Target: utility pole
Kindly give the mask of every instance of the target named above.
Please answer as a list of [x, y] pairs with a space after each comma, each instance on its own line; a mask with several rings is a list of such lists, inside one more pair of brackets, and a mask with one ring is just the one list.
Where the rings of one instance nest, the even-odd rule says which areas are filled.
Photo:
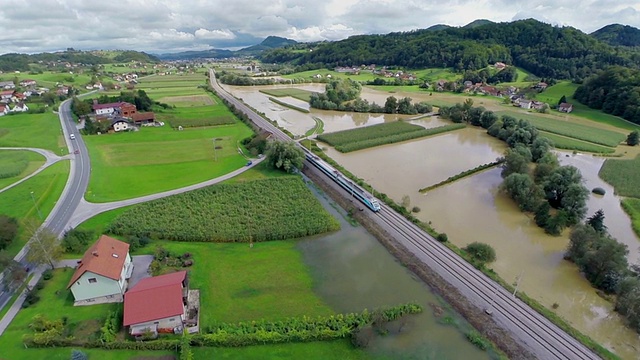
[[42, 219], [42, 215], [37, 204], [34, 196], [34, 192], [32, 191], [31, 190], [30, 194], [35, 207], [37, 211], [38, 215], [40, 219], [41, 221]]
[[521, 280], [524, 273], [524, 269], [516, 278], [516, 283], [514, 291], [512, 295], [515, 297], [518, 290], [519, 285]]

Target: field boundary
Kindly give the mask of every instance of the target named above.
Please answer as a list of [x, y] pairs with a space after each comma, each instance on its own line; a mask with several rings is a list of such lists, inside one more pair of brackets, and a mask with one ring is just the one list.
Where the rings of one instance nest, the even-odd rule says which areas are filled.
[[273, 97], [268, 97], [269, 100], [277, 104], [293, 110], [308, 114], [310, 111], [306, 109], [302, 108], [296, 106], [279, 100]]

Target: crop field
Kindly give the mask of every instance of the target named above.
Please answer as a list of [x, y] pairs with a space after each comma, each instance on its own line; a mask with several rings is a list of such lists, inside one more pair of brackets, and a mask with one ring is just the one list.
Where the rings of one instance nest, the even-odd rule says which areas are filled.
[[59, 120], [57, 115], [52, 113], [45, 113], [43, 114], [20, 114], [0, 117], [0, 147], [32, 147], [50, 150], [59, 155], [68, 153], [62, 134]]
[[216, 103], [211, 96], [205, 95], [193, 95], [189, 96], [173, 96], [161, 98], [157, 101], [178, 107], [195, 107], [211, 105], [215, 105]]
[[505, 111], [496, 112], [497, 115], [508, 115], [527, 120], [539, 130], [569, 137], [611, 147], [617, 147], [626, 137], [624, 134], [612, 131], [597, 128], [585, 125], [566, 121], [528, 114]]
[[[69, 170], [69, 161], [61, 161], [49, 167], [39, 174], [8, 190], [0, 193], [0, 214], [4, 214], [19, 219], [21, 222], [28, 218], [39, 220], [42, 222], [50, 213], [62, 192], [68, 176]], [[19, 233], [18, 238], [6, 249], [9, 254], [13, 256], [19, 252], [19, 251], [26, 242], [27, 238], [23, 233]], [[38, 209], [43, 217], [39, 218]], [[34, 198], [37, 207], [34, 204]], [[33, 191], [33, 199], [31, 194]]]
[[259, 92], [276, 97], [285, 97], [289, 96], [300, 100], [308, 102], [310, 100], [310, 96], [312, 92], [307, 90], [292, 88], [284, 88], [280, 89], [263, 89]]
[[621, 204], [626, 213], [629, 215], [632, 221], [632, 225], [633, 229], [637, 236], [640, 236], [640, 199], [633, 198], [622, 199]]
[[182, 241], [239, 242], [281, 240], [297, 238], [337, 230], [340, 225], [319, 203], [298, 177], [284, 177], [277, 179], [269, 179], [232, 184], [220, 184], [138, 205], [117, 217], [110, 226], [109, 232], [119, 235], [131, 234], [140, 235], [149, 235], [153, 238]]
[[50, 89], [55, 87], [56, 83], [62, 83], [66, 85], [72, 85], [84, 89], [84, 87], [91, 79], [91, 75], [79, 74], [71, 74], [68, 72], [48, 72], [50, 71], [39, 74], [30, 74], [26, 72], [19, 74], [6, 74], [0, 75], [0, 81], [12, 81], [16, 75], [19, 80], [30, 79], [36, 80], [37, 86], [50, 88]]
[[614, 153], [616, 149], [608, 147], [587, 142], [568, 137], [542, 131], [538, 136], [546, 138], [552, 141], [555, 147], [560, 149], [582, 151], [586, 152], [607, 154]]
[[175, 109], [165, 110], [156, 113], [157, 119], [169, 123], [171, 127], [176, 128], [179, 126], [189, 127], [213, 126], [218, 125], [233, 124], [238, 122], [233, 114], [220, 101], [217, 105], [190, 107], [179, 107]]
[[136, 89], [143, 89], [152, 99], [157, 100], [168, 97], [199, 95], [207, 95], [203, 89], [199, 87], [205, 85], [207, 81], [207, 78], [201, 74], [187, 74], [183, 75], [154, 76], [142, 79], [136, 87]]
[[340, 152], [349, 152], [382, 145], [395, 143], [464, 128], [466, 124], [452, 124], [434, 128], [426, 129], [421, 126], [398, 121], [398, 122], [385, 123], [361, 128], [347, 130], [319, 135], [317, 139], [335, 147]]
[[281, 76], [284, 78], [289, 79], [293, 79], [300, 78], [309, 79], [319, 74], [326, 79], [327, 75], [331, 75], [331, 78], [334, 79], [342, 78], [344, 79], [348, 78], [357, 81], [368, 81], [376, 79], [378, 76], [374, 74], [369, 71], [361, 71], [359, 75], [355, 75], [344, 73], [340, 73], [332, 70], [320, 69], [312, 70], [295, 73]]
[[608, 183], [614, 186], [616, 194], [623, 196], [640, 198], [640, 156], [638, 156], [633, 160], [607, 159], [600, 170], [599, 176]]
[[254, 346], [232, 348], [216, 347], [193, 347], [192, 349], [196, 359], [234, 359], [257, 360], [268, 359], [291, 360], [301, 359], [312, 360], [336, 359], [347, 360], [369, 359], [371, 355], [361, 350], [354, 349], [348, 340], [339, 340], [327, 342], [329, 341], [301, 343], [294, 343]]
[[[244, 166], [247, 160], [237, 152], [237, 142], [251, 135], [253, 131], [240, 122], [231, 125], [203, 128], [187, 128], [182, 131], [174, 130], [168, 126], [158, 127], [142, 127], [140, 131], [105, 135], [84, 136], [92, 161], [92, 171], [86, 198], [89, 202], [102, 202], [120, 200], [173, 189], [194, 184], [217, 177]], [[217, 139], [216, 144], [217, 150], [213, 145], [213, 139]]]
[[[5, 358], [10, 353], [10, 359], [15, 360], [47, 359], [60, 360], [68, 360], [71, 355], [71, 348], [44, 348], [40, 349], [34, 348], [26, 349], [22, 340], [22, 335], [33, 333], [29, 326], [34, 316], [41, 314], [51, 321], [67, 317], [67, 327], [73, 336], [78, 338], [89, 337], [99, 330], [109, 311], [122, 304], [102, 304], [78, 307], [73, 307], [73, 298], [70, 291], [65, 288], [73, 273], [71, 269], [54, 270], [53, 278], [45, 282], [45, 286], [39, 293], [41, 300], [30, 307], [19, 311], [15, 318], [0, 338], [0, 347]], [[91, 359], [116, 360], [133, 358], [139, 356], [157, 356], [171, 353], [164, 351], [103, 350], [99, 349], [82, 349]]]

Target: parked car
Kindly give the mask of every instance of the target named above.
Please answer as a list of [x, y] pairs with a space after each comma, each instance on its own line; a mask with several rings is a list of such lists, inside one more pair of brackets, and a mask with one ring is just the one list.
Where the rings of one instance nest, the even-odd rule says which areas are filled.
[[247, 166], [251, 166], [253, 164], [252, 161], [248, 161], [246, 165]]

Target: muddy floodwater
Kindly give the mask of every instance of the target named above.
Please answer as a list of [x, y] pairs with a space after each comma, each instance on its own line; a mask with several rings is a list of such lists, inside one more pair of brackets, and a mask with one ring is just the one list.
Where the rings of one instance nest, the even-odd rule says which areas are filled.
[[[311, 271], [316, 293], [337, 312], [353, 312], [411, 302], [420, 303], [424, 308], [424, 313], [409, 317], [401, 332], [392, 331], [388, 335], [374, 338], [367, 350], [374, 358], [398, 359], [490, 359], [494, 355], [478, 349], [467, 340], [463, 332], [472, 328], [459, 315], [452, 310], [419, 279], [396, 261], [380, 243], [361, 226], [352, 226], [321, 195], [317, 194], [327, 209], [341, 221], [341, 231], [329, 235], [312, 237], [299, 242], [298, 247]], [[441, 324], [447, 316], [459, 325], [447, 325]], [[433, 309], [444, 312], [436, 316]]]

